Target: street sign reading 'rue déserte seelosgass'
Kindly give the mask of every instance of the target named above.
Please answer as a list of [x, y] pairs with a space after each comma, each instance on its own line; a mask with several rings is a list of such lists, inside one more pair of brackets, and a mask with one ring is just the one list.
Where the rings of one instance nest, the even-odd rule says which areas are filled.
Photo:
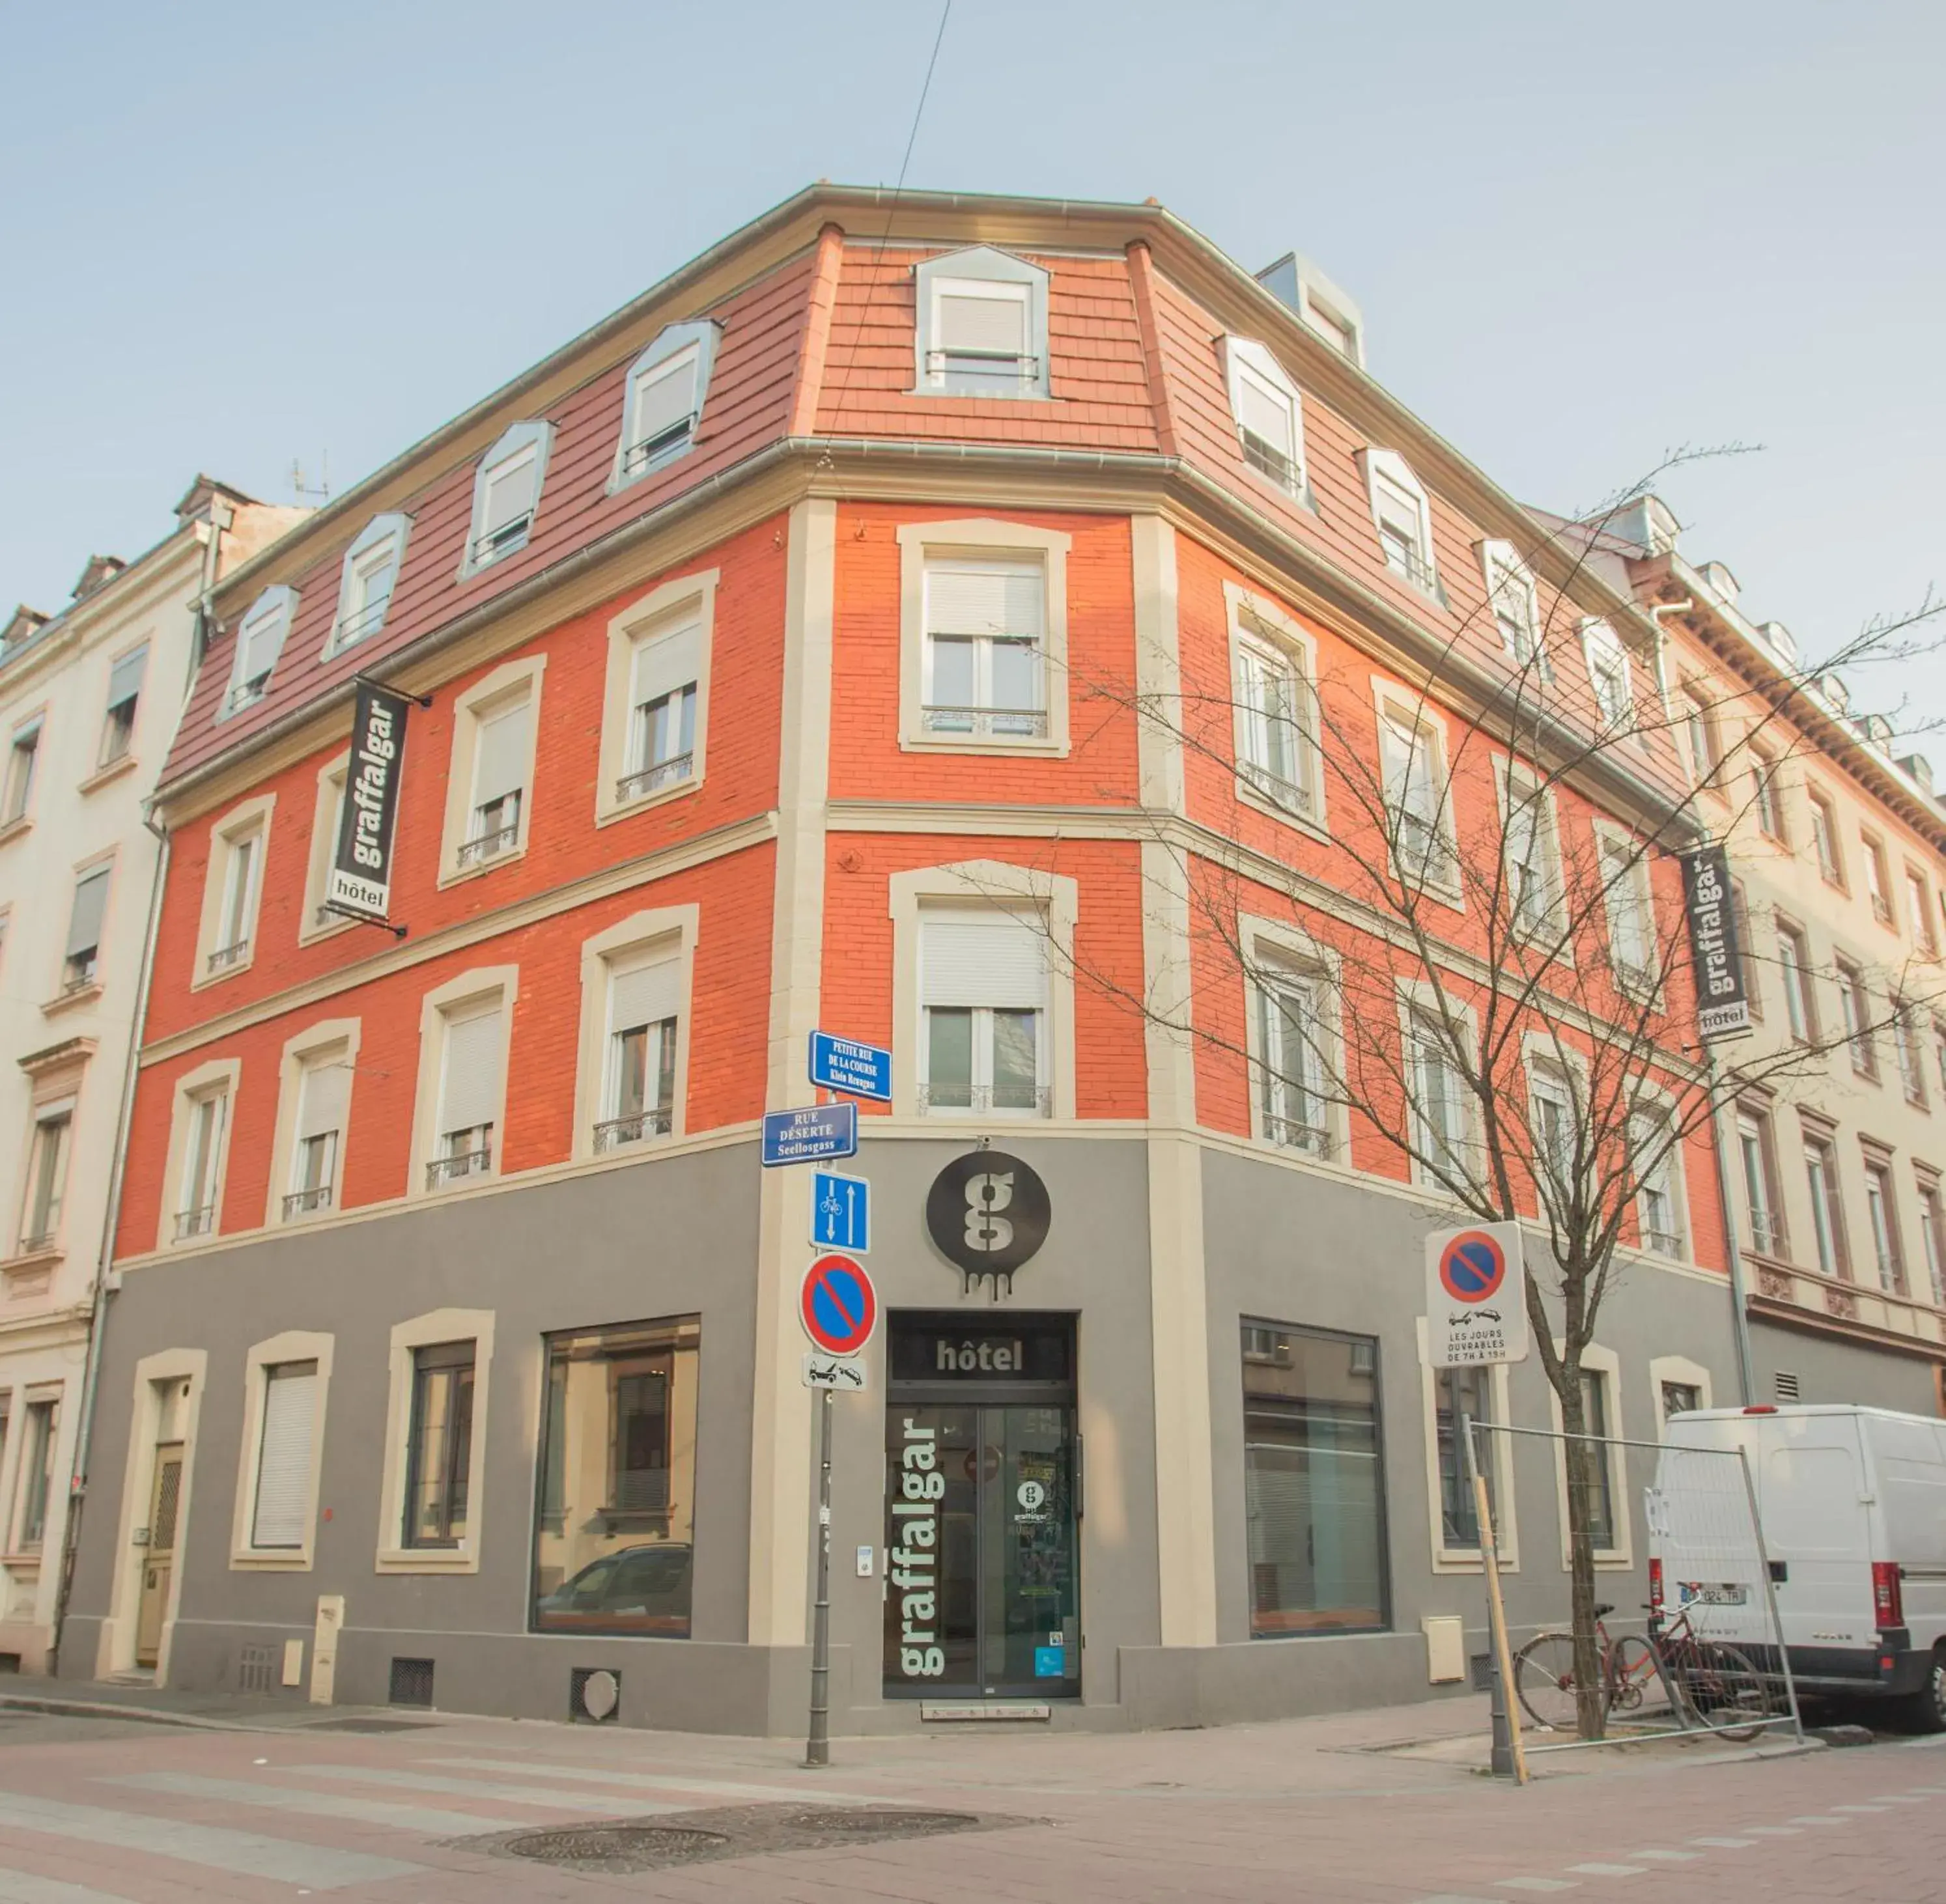
[[817, 1031], [811, 1034], [809, 1060], [810, 1082], [822, 1088], [879, 1102], [891, 1101], [891, 1051]]
[[857, 1106], [848, 1103], [767, 1112], [763, 1120], [761, 1163], [767, 1168], [855, 1155], [857, 1147]]

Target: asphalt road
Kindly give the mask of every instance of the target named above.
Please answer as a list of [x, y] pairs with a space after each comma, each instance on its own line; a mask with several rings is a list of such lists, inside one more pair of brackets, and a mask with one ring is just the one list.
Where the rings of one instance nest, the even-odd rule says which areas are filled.
[[[1759, 1759], [1682, 1750], [1556, 1770], [1521, 1792], [1446, 1759], [1391, 1749], [1419, 1730], [1454, 1730], [1450, 1707], [1209, 1732], [839, 1741], [829, 1772], [802, 1771], [789, 1745], [434, 1717], [383, 1734], [290, 1724], [267, 1730], [187, 1730], [107, 1720], [0, 1714], [0, 1904], [181, 1904], [215, 1898], [249, 1904], [327, 1894], [350, 1904], [490, 1904], [492, 1900], [804, 1900], [805, 1904], [1019, 1899], [1042, 1904], [1194, 1899], [1454, 1904], [1558, 1895], [1575, 1904], [1641, 1894], [1666, 1904], [1759, 1896], [1767, 1904], [1834, 1899], [1932, 1904], [1946, 1894], [1946, 1748], [1908, 1742]], [[583, 1830], [609, 1822], [718, 1838], [709, 1859], [661, 1870], [567, 1867], [515, 1856], [508, 1840], [539, 1835], [571, 1851], [613, 1853], [616, 1841]], [[947, 1835], [876, 1840], [879, 1807], [941, 1810], [980, 1821]]]

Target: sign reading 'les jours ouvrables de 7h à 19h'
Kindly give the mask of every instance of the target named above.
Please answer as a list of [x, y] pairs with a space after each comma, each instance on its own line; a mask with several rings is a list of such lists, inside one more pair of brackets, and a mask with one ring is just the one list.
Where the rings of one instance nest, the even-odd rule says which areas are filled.
[[332, 909], [383, 921], [388, 912], [392, 852], [409, 703], [405, 697], [362, 680], [357, 684], [352, 740], [340, 829], [325, 900]]
[[1705, 1042], [1744, 1036], [1753, 1030], [1725, 848], [1719, 844], [1690, 849], [1682, 854], [1685, 908], [1691, 942], [1699, 1037]]

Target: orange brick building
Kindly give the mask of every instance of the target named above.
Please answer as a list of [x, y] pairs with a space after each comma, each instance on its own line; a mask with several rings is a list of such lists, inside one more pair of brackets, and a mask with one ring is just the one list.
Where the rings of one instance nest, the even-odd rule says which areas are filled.
[[[1481, 1625], [1477, 1557], [1453, 1461], [1456, 1408], [1547, 1417], [1537, 1364], [1460, 1397], [1423, 1360], [1423, 1237], [1447, 1220], [1396, 1134], [1422, 1105], [1325, 1105], [1264, 1041], [1290, 1037], [1322, 965], [1390, 970], [1358, 891], [1390, 850], [1361, 785], [1391, 788], [1431, 845], [1494, 824], [1509, 751], [1461, 745], [1564, 614], [1554, 733], [1601, 719], [1598, 656], [1650, 653], [1654, 626], [1366, 374], [1356, 309], [1295, 259], [1254, 279], [1160, 208], [880, 195], [820, 186], [771, 211], [385, 468], [223, 582], [209, 648], [158, 796], [170, 851], [119, 1220], [118, 1279], [65, 1668], [553, 1715], [613, 1673], [625, 1720], [768, 1733], [802, 1723], [814, 1477], [798, 1286], [822, 1221], [810, 1169], [759, 1168], [762, 1115], [811, 1102], [805, 1045], [817, 1028], [892, 1051], [891, 1100], [867, 1104], [851, 1175], [868, 1181], [882, 1325], [866, 1355], [870, 1390], [837, 1403], [835, 1724], [859, 1730], [920, 1724], [928, 1702], [1013, 1701], [1071, 1723], [1180, 1723], [1423, 1696], [1429, 1619]], [[1673, 1159], [1595, 1371], [1611, 1433], [1654, 1434], [1669, 1369], [1730, 1388], [1720, 1199], [1702, 1140]], [[358, 679], [409, 696], [385, 921], [328, 905]], [[1549, 810], [1558, 850], [1665, 814], [1685, 770], [1672, 743], [1648, 733], [1623, 768], [1593, 759]], [[1046, 1239], [1004, 1277], [966, 1253], [1003, 1165], [1024, 1235], [1044, 1190]], [[1438, 925], [1457, 964], [1482, 955], [1481, 917], [1456, 900]], [[1541, 1455], [1502, 1484], [1541, 1516], [1555, 1484]], [[1398, 741], [1451, 770], [1424, 813]], [[1676, 890], [1657, 866], [1645, 911], [1666, 921]], [[1673, 1063], [1685, 1035], [1679, 978], [1667, 1001]], [[1642, 1543], [1625, 1526], [1604, 1563], [1632, 1568]]]

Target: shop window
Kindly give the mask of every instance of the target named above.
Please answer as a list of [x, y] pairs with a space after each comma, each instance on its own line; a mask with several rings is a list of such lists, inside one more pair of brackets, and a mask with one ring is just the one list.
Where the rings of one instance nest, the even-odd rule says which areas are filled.
[[1002, 907], [941, 907], [925, 908], [920, 923], [920, 980], [922, 1017], [918, 1106], [922, 1115], [1046, 1116], [1051, 1109], [1046, 1029], [1049, 998], [1046, 931], [1041, 921]]
[[699, 1320], [687, 1317], [548, 1336], [533, 1563], [533, 1628], [542, 1632], [604, 1632], [684, 1637], [690, 1631], [693, 1557]]
[[422, 1346], [412, 1350], [412, 1384], [407, 1435], [402, 1545], [407, 1548], [456, 1548], [465, 1543], [471, 1478], [476, 1344], [471, 1341]]
[[1275, 1324], [1246, 1323], [1242, 1360], [1244, 1419], [1244, 1499], [1253, 1637], [1383, 1628], [1388, 1623], [1376, 1341]]

